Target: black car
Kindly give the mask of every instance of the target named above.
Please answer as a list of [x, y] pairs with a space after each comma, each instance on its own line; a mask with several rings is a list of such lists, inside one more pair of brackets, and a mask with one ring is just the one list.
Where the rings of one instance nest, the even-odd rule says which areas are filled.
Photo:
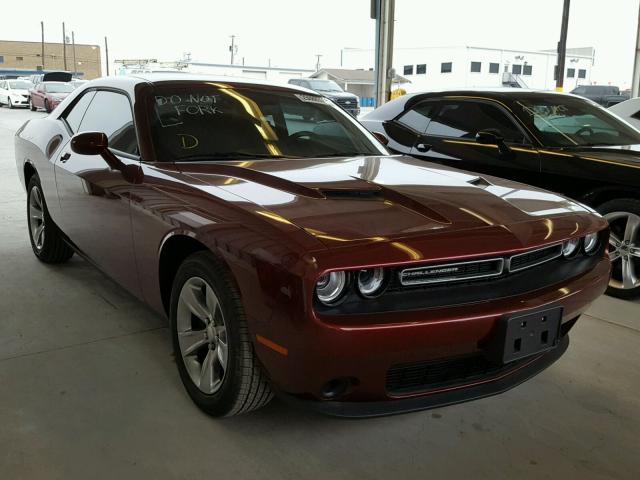
[[582, 85], [573, 89], [570, 93], [587, 98], [601, 105], [606, 108], [617, 104], [629, 99], [631, 97], [625, 94], [621, 94], [619, 87], [607, 85]]
[[356, 118], [360, 113], [359, 98], [355, 95], [345, 91], [335, 82], [331, 80], [308, 78], [289, 79], [288, 83], [294, 85], [310, 89], [331, 100]]
[[[640, 294], [640, 132], [592, 101], [569, 94], [504, 89], [493, 91], [453, 91], [405, 95], [380, 107], [364, 117], [361, 122], [371, 131], [384, 140], [392, 151], [439, 163], [477, 172], [512, 179], [562, 193], [592, 207], [608, 219], [611, 227], [610, 255], [614, 266], [608, 294], [629, 299]], [[505, 191], [504, 197], [516, 192]], [[491, 180], [481, 179], [479, 185]]]

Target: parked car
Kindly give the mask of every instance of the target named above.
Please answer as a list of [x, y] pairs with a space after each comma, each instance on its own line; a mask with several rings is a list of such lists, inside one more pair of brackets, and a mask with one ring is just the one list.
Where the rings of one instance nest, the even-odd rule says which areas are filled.
[[84, 85], [89, 81], [87, 80], [78, 79], [74, 79], [69, 82], [70, 83], [75, 87], [73, 88], [78, 88]]
[[370, 130], [388, 137], [388, 147], [394, 152], [408, 154], [421, 159], [520, 181], [564, 194], [592, 207], [605, 216], [611, 225], [610, 253], [614, 266], [608, 294], [624, 298], [640, 295], [640, 133], [591, 101], [567, 94], [503, 89], [492, 91], [450, 91], [407, 95], [384, 105], [364, 117], [361, 122]]
[[27, 192], [28, 232], [35, 257], [46, 263], [65, 262], [77, 251], [138, 298], [169, 318], [177, 367], [188, 394], [201, 409], [213, 415], [234, 415], [266, 405], [274, 392], [293, 403], [339, 416], [372, 416], [439, 406], [496, 394], [521, 383], [553, 363], [568, 348], [568, 333], [584, 310], [606, 289], [610, 270], [607, 222], [588, 208], [552, 193], [499, 178], [484, 177], [406, 157], [393, 156], [360, 124], [326, 98], [304, 90], [247, 81], [180, 75], [106, 77], [74, 91], [50, 116], [30, 120], [15, 135], [17, 169]]
[[21, 106], [28, 107], [29, 103], [29, 89], [33, 87], [33, 84], [24, 80], [18, 80], [8, 79], [6, 80], [0, 80], [0, 106], [6, 105], [10, 108], [13, 108], [17, 106]]
[[30, 76], [30, 81], [35, 85], [36, 85], [42, 82], [71, 82], [73, 78], [72, 72], [62, 71], [51, 71], [45, 73], [35, 74]]
[[307, 88], [316, 92], [329, 99], [341, 107], [356, 118], [360, 113], [359, 98], [355, 95], [345, 91], [335, 82], [330, 80], [307, 78], [289, 79], [289, 84]]
[[608, 110], [632, 125], [636, 129], [640, 130], [640, 98], [633, 98], [611, 106]]
[[31, 110], [35, 112], [38, 108], [42, 108], [49, 113], [58, 106], [58, 104], [74, 90], [74, 86], [70, 83], [56, 82], [39, 82], [36, 86], [29, 91], [30, 99], [29, 105]]
[[574, 88], [571, 93], [591, 100], [601, 105], [606, 108], [624, 101], [631, 97], [627, 94], [622, 94], [617, 86], [601, 85], [584, 85]]

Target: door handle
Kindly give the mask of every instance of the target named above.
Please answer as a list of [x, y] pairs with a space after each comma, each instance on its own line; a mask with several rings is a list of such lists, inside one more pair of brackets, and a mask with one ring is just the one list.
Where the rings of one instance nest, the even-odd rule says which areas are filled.
[[420, 143], [415, 146], [415, 147], [417, 151], [422, 152], [424, 153], [429, 151], [432, 147], [432, 145], [424, 143]]
[[72, 155], [68, 152], [65, 152], [60, 158], [60, 162], [63, 163], [65, 163], [71, 156]]

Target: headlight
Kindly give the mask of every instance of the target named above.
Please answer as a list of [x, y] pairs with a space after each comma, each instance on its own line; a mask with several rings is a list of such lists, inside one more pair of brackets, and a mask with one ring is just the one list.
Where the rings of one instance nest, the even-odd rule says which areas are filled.
[[346, 273], [343, 271], [334, 271], [336, 272], [331, 272], [324, 275], [319, 278], [316, 284], [316, 293], [319, 300], [326, 305], [332, 305], [341, 297], [345, 290], [346, 284]]
[[371, 298], [379, 295], [383, 289], [385, 281], [385, 272], [383, 268], [371, 268], [373, 269], [359, 270], [357, 277], [358, 291], [365, 297]]
[[599, 242], [599, 237], [598, 233], [587, 234], [584, 238], [584, 252], [589, 255], [593, 254], [597, 250]]
[[565, 241], [563, 244], [562, 252], [565, 257], [569, 257], [573, 256], [576, 252], [579, 246], [580, 241], [579, 238], [576, 238]]

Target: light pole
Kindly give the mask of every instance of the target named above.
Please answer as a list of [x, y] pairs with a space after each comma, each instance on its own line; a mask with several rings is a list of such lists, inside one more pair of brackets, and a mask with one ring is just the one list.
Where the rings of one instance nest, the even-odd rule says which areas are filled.
[[394, 73], [392, 68], [393, 62], [394, 12], [395, 14], [395, 0], [371, 0], [371, 17], [376, 20], [375, 76], [376, 84], [376, 106], [379, 106], [390, 100], [391, 86]]
[[234, 63], [234, 57], [238, 50], [238, 46], [235, 43], [235, 41], [236, 35], [231, 35], [231, 45], [229, 46], [230, 56], [230, 64], [233, 65]]
[[558, 57], [556, 77], [556, 91], [563, 91], [566, 51], [566, 45], [568, 29], [569, 12], [570, 4], [570, 0], [564, 0], [562, 19], [560, 40], [558, 43]]

